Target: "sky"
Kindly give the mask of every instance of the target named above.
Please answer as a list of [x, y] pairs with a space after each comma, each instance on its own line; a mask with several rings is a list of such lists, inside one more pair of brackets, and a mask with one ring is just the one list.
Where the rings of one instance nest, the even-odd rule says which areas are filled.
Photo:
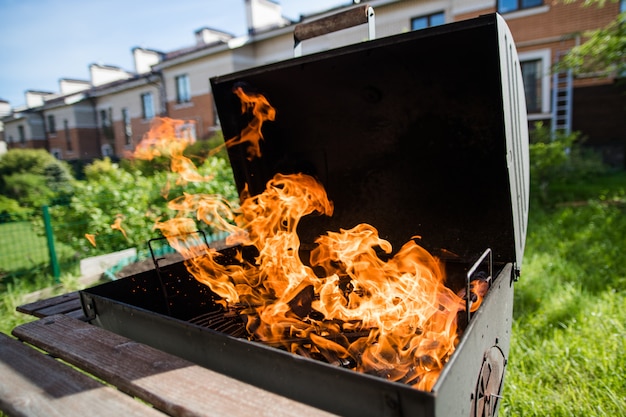
[[[58, 81], [62, 78], [89, 80], [89, 65], [93, 63], [116, 66], [129, 71], [134, 71], [131, 49], [136, 46], [166, 52], [195, 45], [195, 31], [203, 27], [218, 29], [237, 36], [246, 34], [246, 20], [243, 0], [0, 0], [0, 99], [8, 101], [13, 108], [25, 104], [24, 91], [29, 90], [59, 92]], [[351, 3], [349, 0], [276, 0], [281, 4], [283, 16], [298, 21], [301, 14], [308, 14]]]

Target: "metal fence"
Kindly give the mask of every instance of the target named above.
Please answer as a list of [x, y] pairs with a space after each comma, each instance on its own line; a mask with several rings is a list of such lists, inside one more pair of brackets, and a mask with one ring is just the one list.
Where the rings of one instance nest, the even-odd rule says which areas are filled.
[[55, 249], [54, 238], [48, 207], [43, 207], [40, 216], [29, 221], [7, 222], [0, 224], [0, 278], [3, 279], [31, 274], [40, 274], [49, 275], [57, 279], [60, 275], [60, 268], [59, 259]]
[[[59, 241], [55, 236], [55, 232], [68, 225], [58, 223], [51, 219], [49, 208], [44, 205], [40, 214], [28, 221], [10, 222], [0, 223], [0, 283], [26, 276], [47, 276], [58, 283], [61, 274], [81, 274], [80, 268], [82, 257], [75, 250]], [[146, 242], [146, 248], [137, 248], [133, 255], [121, 259], [114, 265], [104, 271], [104, 275], [113, 278], [116, 271], [122, 267], [134, 262], [149, 258], [151, 255]], [[205, 236], [208, 243], [226, 238], [223, 233]], [[174, 252], [172, 248], [165, 244], [157, 249], [159, 255]], [[129, 248], [118, 248], [121, 250]]]

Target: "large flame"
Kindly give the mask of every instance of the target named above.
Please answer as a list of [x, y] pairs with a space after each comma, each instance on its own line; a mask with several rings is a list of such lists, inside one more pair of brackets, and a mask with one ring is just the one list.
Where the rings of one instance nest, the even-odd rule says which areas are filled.
[[[241, 206], [235, 210], [219, 196], [186, 194], [169, 202], [169, 207], [177, 211], [178, 216], [155, 225], [184, 256], [186, 265], [195, 278], [221, 297], [226, 308], [238, 308], [244, 316], [250, 338], [303, 355], [408, 384], [422, 390], [430, 390], [458, 342], [457, 315], [466, 307], [463, 298], [446, 287], [442, 263], [411, 239], [394, 254], [390, 243], [380, 237], [373, 225], [361, 224], [349, 230], [331, 231], [319, 236], [312, 251], [303, 251], [296, 231], [301, 218], [311, 214], [333, 216], [333, 206], [322, 185], [312, 177], [303, 174], [277, 175], [267, 183], [264, 193], [253, 196], [242, 195]], [[228, 145], [249, 142], [249, 157], [260, 156], [261, 123], [274, 118], [274, 111], [263, 96], [250, 95], [237, 88], [236, 93], [243, 102], [243, 110], [252, 112], [252, 121], [240, 136], [229, 141]], [[230, 234], [229, 243], [238, 247], [237, 255], [230, 258], [193, 240], [181, 239], [197, 229], [196, 221], [204, 222], [213, 228]], [[181, 147], [186, 140], [160, 137], [176, 129], [164, 127], [165, 120], [156, 125], [159, 130], [148, 135], [149, 145], [139, 147], [135, 156], [148, 158], [164, 152], [159, 146], [170, 146], [170, 156], [183, 160]], [[188, 163], [171, 164], [183, 168], [178, 174], [186, 180], [201, 178]], [[243, 254], [247, 248], [253, 249], [254, 256], [245, 258]]]

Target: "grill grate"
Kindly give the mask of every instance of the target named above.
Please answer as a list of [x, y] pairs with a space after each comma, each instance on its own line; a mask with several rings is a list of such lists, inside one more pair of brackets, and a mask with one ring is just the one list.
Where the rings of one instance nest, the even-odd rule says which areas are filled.
[[224, 333], [237, 338], [247, 338], [248, 334], [245, 323], [238, 310], [221, 310], [214, 311], [197, 316], [189, 320], [189, 323], [208, 328], [220, 332]]

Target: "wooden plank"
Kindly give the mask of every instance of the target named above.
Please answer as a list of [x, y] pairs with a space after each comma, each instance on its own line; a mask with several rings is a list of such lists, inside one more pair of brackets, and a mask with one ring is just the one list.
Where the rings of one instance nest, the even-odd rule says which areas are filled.
[[77, 416], [163, 416], [160, 412], [110, 387], [106, 386], [92, 378], [75, 370], [64, 364], [0, 332], [0, 409], [10, 416], [60, 417]]
[[99, 328], [61, 315], [57, 315], [19, 326], [13, 331], [14, 335], [100, 378], [174, 416], [214, 416], [218, 415], [268, 417], [298, 416], [327, 417], [331, 414], [250, 385], [199, 366], [182, 359]]
[[65, 315], [74, 319], [83, 321], [87, 321], [87, 319], [82, 309], [82, 307], [80, 310], [76, 310], [69, 312], [65, 313]]
[[78, 291], [69, 293], [53, 297], [37, 301], [20, 306], [15, 309], [19, 312], [31, 315], [38, 317], [45, 317], [40, 311], [48, 309], [57, 305], [69, 302], [76, 302], [77, 299], [80, 307], [80, 303]]
[[66, 314], [76, 312], [82, 312], [82, 307], [79, 298], [73, 298], [45, 308], [39, 309], [36, 313], [36, 317], [46, 317], [58, 314]]

